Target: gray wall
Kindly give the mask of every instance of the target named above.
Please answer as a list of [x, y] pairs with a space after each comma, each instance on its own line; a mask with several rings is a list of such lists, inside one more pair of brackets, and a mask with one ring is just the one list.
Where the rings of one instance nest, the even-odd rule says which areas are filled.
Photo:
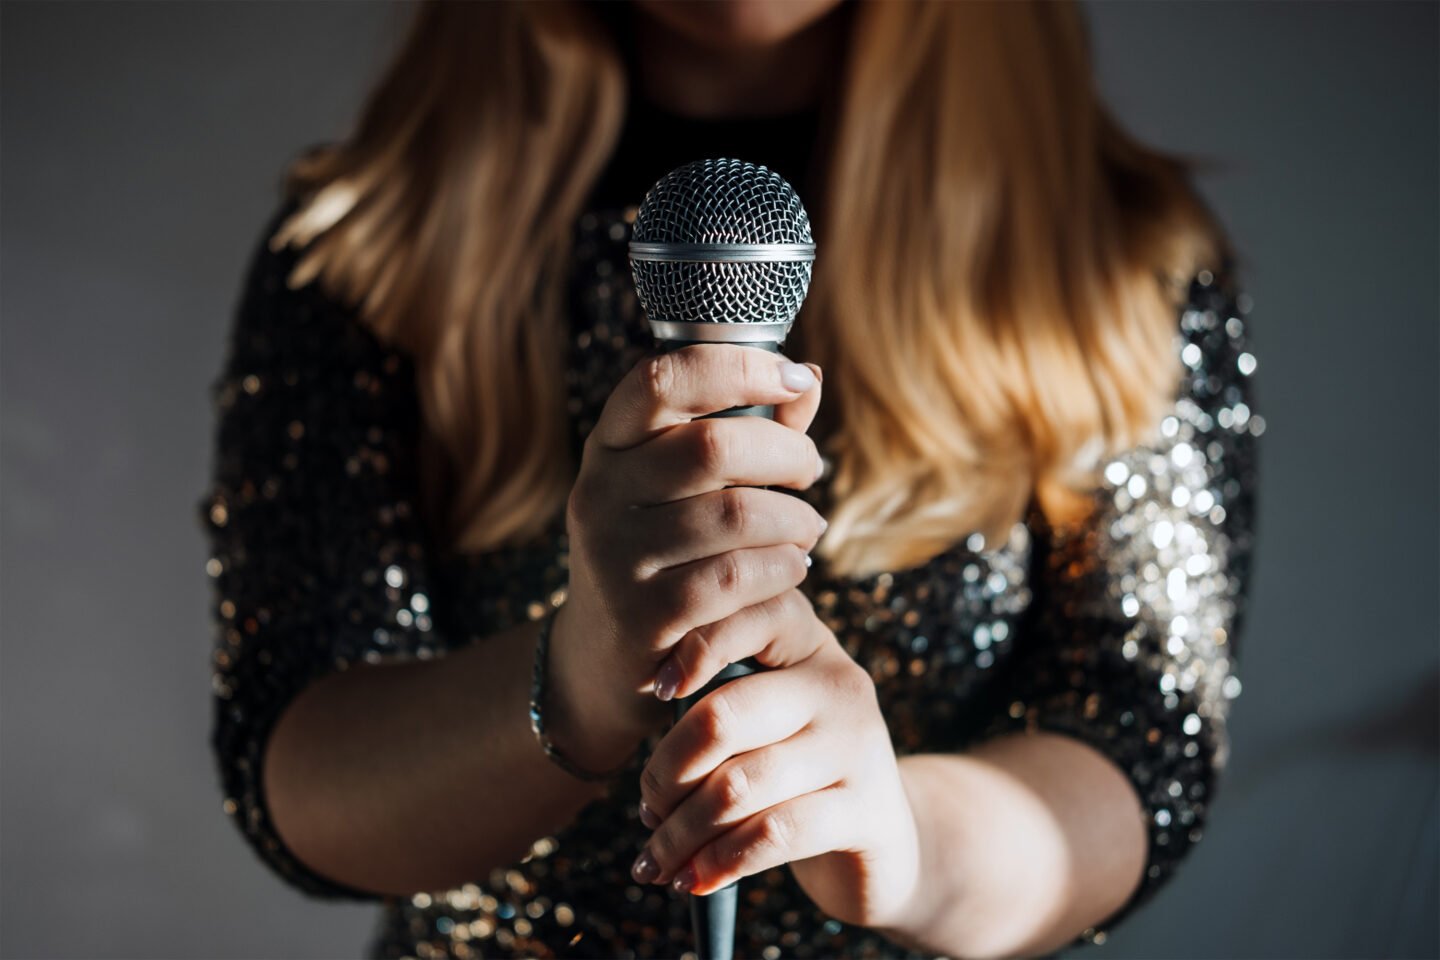
[[[217, 370], [244, 259], [270, 209], [283, 162], [301, 145], [342, 134], [396, 27], [396, 11], [381, 4], [5, 4], [0, 10], [0, 216], [0, 373], [3, 554], [0, 558], [0, 816], [0, 951], [7, 956], [252, 957], [356, 956], [371, 931], [372, 909], [304, 901], [260, 867], [223, 816], [208, 749], [208, 585], [195, 506], [206, 481], [212, 423], [206, 390]], [[1437, 330], [1437, 6], [1107, 3], [1090, 7], [1104, 86], [1121, 116], [1149, 140], [1221, 162], [1203, 183], [1247, 256], [1265, 436], [1262, 545], [1245, 645], [1232, 767], [1207, 840], [1153, 905], [1113, 935], [1110, 957], [1343, 957], [1440, 954], [1437, 938]]]

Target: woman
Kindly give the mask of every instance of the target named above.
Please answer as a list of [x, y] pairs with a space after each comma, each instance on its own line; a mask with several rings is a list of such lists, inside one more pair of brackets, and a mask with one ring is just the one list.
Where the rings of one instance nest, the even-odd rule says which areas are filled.
[[[1253, 368], [1223, 239], [1176, 162], [1130, 140], [1097, 102], [1079, 12], [1069, 4], [855, 4], [810, 0], [788, 4], [427, 5], [349, 140], [302, 157], [249, 276], [222, 382], [215, 483], [207, 503], [220, 617], [215, 738], [229, 812], [273, 868], [311, 894], [385, 899], [379, 956], [678, 956], [692, 948], [686, 899], [743, 876], [737, 957], [1040, 953], [1103, 931], [1160, 885], [1200, 835], [1226, 741], [1223, 726], [1251, 543], [1254, 436], [1246, 379]], [[820, 256], [810, 297], [782, 358], [719, 345], [654, 358], [624, 262], [630, 220], [646, 186], [682, 161], [730, 155], [768, 165], [796, 184], [816, 223]], [[753, 655], [770, 669], [719, 688], [672, 726], [669, 699], [695, 693], [723, 664]], [[776, 420], [699, 418], [750, 402], [776, 404]]]

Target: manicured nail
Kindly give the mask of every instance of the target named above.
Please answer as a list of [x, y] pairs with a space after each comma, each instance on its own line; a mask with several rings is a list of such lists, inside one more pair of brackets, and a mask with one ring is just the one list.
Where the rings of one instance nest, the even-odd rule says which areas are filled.
[[811, 554], [807, 553], [804, 558], [804, 562], [806, 567], [808, 568], [812, 566], [812, 559]]
[[823, 476], [825, 469], [825, 462], [823, 456], [817, 455], [817, 466], [815, 476], [815, 480], [819, 480]]
[[673, 659], [667, 659], [658, 670], [656, 678], [655, 694], [661, 701], [668, 701], [673, 698], [683, 677], [682, 672]]
[[822, 536], [827, 529], [828, 529], [829, 523], [827, 519], [823, 517], [820, 518], [821, 525], [820, 532]]
[[660, 824], [661, 820], [642, 799], [639, 804], [639, 817], [642, 822], [648, 829], [653, 830], [657, 828]]
[[697, 880], [696, 874], [693, 866], [688, 865], [672, 879], [672, 886], [677, 892], [684, 893], [688, 892], [696, 886]]
[[788, 389], [799, 392], [807, 391], [814, 386], [817, 381], [813, 372], [805, 364], [786, 361], [781, 364], [781, 381]]
[[631, 873], [633, 878], [640, 883], [647, 883], [652, 881], [660, 875], [660, 868], [649, 852], [648, 848], [642, 850], [632, 866]]

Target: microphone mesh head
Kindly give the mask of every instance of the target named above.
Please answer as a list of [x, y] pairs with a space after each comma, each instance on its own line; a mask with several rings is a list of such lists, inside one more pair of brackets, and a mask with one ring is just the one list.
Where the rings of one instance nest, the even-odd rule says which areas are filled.
[[[636, 217], [631, 242], [686, 245], [699, 244], [813, 244], [810, 221], [797, 193], [786, 180], [763, 166], [727, 158], [695, 161], [671, 171], [648, 191]], [[794, 320], [807, 292], [813, 264], [811, 260], [764, 259], [762, 250], [759, 259], [687, 261], [630, 260], [636, 291], [651, 322], [788, 323]]]

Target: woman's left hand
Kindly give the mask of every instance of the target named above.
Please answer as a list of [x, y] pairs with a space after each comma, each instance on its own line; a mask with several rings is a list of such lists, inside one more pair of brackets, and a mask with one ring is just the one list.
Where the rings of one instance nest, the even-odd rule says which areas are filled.
[[670, 883], [677, 890], [706, 895], [733, 881], [787, 863], [807, 895], [827, 914], [845, 922], [872, 927], [892, 926], [918, 886], [919, 853], [917, 829], [871, 677], [847, 653], [806, 604], [804, 615], [789, 618], [788, 628], [809, 630], [814, 652], [798, 662], [735, 679], [714, 690], [686, 712], [657, 745], [641, 776], [641, 817], [654, 831], [631, 872], [639, 882]]

